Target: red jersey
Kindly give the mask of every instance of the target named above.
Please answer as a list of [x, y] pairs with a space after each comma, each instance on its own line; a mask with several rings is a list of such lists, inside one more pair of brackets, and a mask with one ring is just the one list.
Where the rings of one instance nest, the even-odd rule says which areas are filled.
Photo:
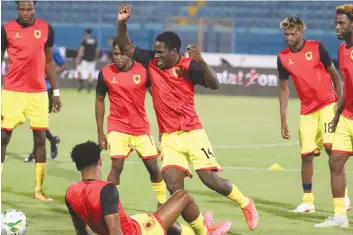
[[343, 116], [349, 119], [353, 120], [353, 46], [349, 47], [348, 49], [345, 42], [340, 45], [338, 53], [339, 59], [339, 67], [343, 75], [344, 80], [345, 98], [345, 104], [344, 109], [342, 113]]
[[133, 59], [145, 65], [151, 80], [153, 103], [156, 115], [160, 133], [170, 133], [182, 130], [185, 131], [189, 131], [197, 129], [202, 129], [203, 127], [195, 111], [194, 96], [194, 84], [205, 85], [204, 76], [199, 64], [190, 58], [181, 57], [177, 64], [173, 67], [168, 69], [161, 69], [157, 66], [153, 51], [143, 50], [139, 48], [135, 48]]
[[109, 182], [101, 180], [88, 180], [71, 184], [68, 189], [65, 196], [65, 201], [71, 216], [76, 216], [83, 220], [90, 228], [94, 232], [100, 235], [108, 235], [109, 232], [104, 220], [104, 216], [111, 214], [119, 213], [122, 233], [128, 235], [137, 235], [141, 234], [141, 230], [139, 224], [128, 216], [124, 210], [119, 200], [119, 195], [115, 185]]
[[119, 71], [114, 64], [107, 65], [99, 72], [98, 82], [96, 91], [98, 96], [104, 96], [108, 92], [110, 103], [110, 113], [108, 117], [108, 132], [116, 131], [133, 135], [145, 135], [150, 134], [150, 128], [145, 109], [145, 101], [146, 91], [149, 84], [147, 77], [146, 69], [140, 64], [135, 61], [130, 70], [126, 72]]
[[54, 41], [54, 32], [52, 27], [46, 22], [39, 19], [35, 19], [34, 24], [27, 26], [22, 26], [19, 22], [19, 20], [14, 20], [7, 23], [2, 27], [2, 51], [8, 50], [9, 62], [8, 71], [4, 78], [4, 89], [7, 90], [21, 92], [42, 92], [47, 91], [45, 79], [45, 67], [46, 63], [45, 48], [49, 47], [53, 47]]
[[337, 100], [337, 96], [333, 88], [331, 77], [329, 73], [325, 70], [333, 63], [327, 51], [319, 41], [307, 40], [301, 50], [297, 52], [292, 52], [288, 47], [279, 53], [277, 63], [279, 74], [279, 79], [285, 80], [291, 75], [301, 103], [301, 114], [304, 115], [312, 113], [336, 101]]

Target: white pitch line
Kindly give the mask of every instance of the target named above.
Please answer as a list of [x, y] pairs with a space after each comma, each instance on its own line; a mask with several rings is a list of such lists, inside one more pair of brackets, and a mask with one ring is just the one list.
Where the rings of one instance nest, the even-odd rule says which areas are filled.
[[278, 147], [282, 147], [298, 145], [300, 143], [298, 142], [291, 142], [289, 143], [281, 143], [263, 144], [256, 144], [238, 145], [220, 145], [212, 147], [215, 149], [229, 149], [246, 148], [265, 148]]

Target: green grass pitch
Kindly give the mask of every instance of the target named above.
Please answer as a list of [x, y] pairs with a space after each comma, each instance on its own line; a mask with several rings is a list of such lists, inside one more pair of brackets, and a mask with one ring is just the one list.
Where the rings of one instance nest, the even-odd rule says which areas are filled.
[[[334, 235], [353, 234], [353, 229], [313, 229], [314, 224], [322, 221], [333, 212], [328, 163], [326, 153], [315, 159], [315, 170], [313, 186], [317, 212], [312, 214], [296, 215], [290, 214], [287, 210], [294, 209], [301, 201], [302, 195], [300, 173], [300, 147], [298, 143], [299, 105], [298, 100], [290, 100], [288, 112], [288, 123], [292, 137], [291, 140], [283, 140], [280, 134], [279, 103], [277, 98], [257, 98], [196, 95], [195, 99], [197, 110], [212, 143], [219, 163], [225, 168], [221, 176], [230, 180], [241, 189], [243, 193], [253, 197], [260, 215], [260, 226], [254, 233], [248, 229], [241, 211], [236, 205], [206, 188], [196, 177], [186, 180], [186, 187], [194, 196], [202, 211], [213, 211], [216, 221], [228, 219], [233, 222], [230, 234], [237, 235], [259, 234], [264, 235], [306, 235], [311, 234]], [[80, 175], [70, 161], [69, 152], [75, 144], [88, 140], [97, 140], [94, 109], [95, 93], [79, 93], [73, 90], [61, 90], [63, 106], [61, 113], [51, 115], [50, 123], [52, 132], [61, 137], [60, 154], [56, 160], [48, 159], [47, 174], [44, 191], [56, 201], [49, 203], [42, 203], [31, 198], [34, 188], [34, 165], [23, 163], [23, 158], [31, 151], [33, 142], [28, 122], [15, 130], [9, 147], [2, 177], [2, 211], [11, 208], [19, 209], [27, 215], [29, 222], [27, 235], [62, 235], [75, 234], [64, 201], [64, 195], [69, 184], [80, 179]], [[121, 200], [129, 215], [155, 210], [156, 199], [151, 187], [147, 172], [136, 155], [132, 154], [129, 158], [122, 175]], [[146, 100], [146, 106], [154, 136], [157, 137], [157, 127], [150, 96]], [[348, 184], [353, 196], [353, 161], [351, 160], [346, 168]], [[106, 151], [103, 156], [103, 178], [107, 177], [110, 166], [110, 160]], [[283, 167], [285, 171], [271, 171], [267, 170], [275, 162]], [[348, 212], [349, 220], [353, 225], [353, 212]], [[106, 109], [107, 115], [110, 109]]]

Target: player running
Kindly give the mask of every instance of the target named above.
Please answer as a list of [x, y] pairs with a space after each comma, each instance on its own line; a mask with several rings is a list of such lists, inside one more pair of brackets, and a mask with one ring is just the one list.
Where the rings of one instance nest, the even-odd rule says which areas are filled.
[[[140, 64], [131, 60], [129, 57], [121, 53], [116, 40], [115, 39], [112, 46], [113, 50], [113, 63], [102, 68], [98, 77], [98, 82], [96, 90], [96, 101], [95, 108], [99, 145], [104, 149], [109, 149], [112, 162], [112, 167], [107, 180], [114, 183], [118, 186], [120, 185], [120, 176], [122, 172], [125, 160], [134, 148], [143, 161], [150, 175], [153, 189], [157, 195], [157, 200], [159, 204], [163, 204], [166, 200], [166, 186], [158, 165], [158, 152], [152, 135], [150, 135], [150, 127], [144, 105], [146, 93], [146, 91], [150, 84], [147, 77], [146, 69]], [[105, 100], [106, 93], [108, 93], [110, 102], [110, 114], [108, 117], [108, 141], [104, 132], [103, 123], [105, 108]]]
[[9, 69], [4, 78], [4, 85], [2, 93], [1, 134], [1, 167], [5, 159], [6, 149], [11, 137], [13, 129], [24, 122], [26, 116], [30, 121], [30, 125], [33, 132], [36, 150], [35, 152], [36, 162], [35, 166], [36, 170], [36, 183], [34, 197], [39, 200], [44, 201], [52, 201], [43, 193], [43, 185], [45, 174], [46, 162], [45, 133], [48, 128], [49, 123], [48, 116], [49, 116], [48, 109], [49, 104], [48, 97], [45, 81], [45, 71], [52, 86], [54, 98], [53, 105], [53, 112], [58, 112], [61, 107], [60, 95], [56, 82], [52, 48], [54, 43], [54, 31], [50, 24], [42, 20], [34, 18], [35, 10], [33, 1], [16, 1], [18, 14], [18, 19], [9, 22], [2, 26], [1, 41], [1, 62], [3, 58], [6, 49], [9, 57]]
[[[63, 72], [67, 69], [67, 67], [65, 59], [61, 54], [58, 47], [55, 44], [53, 47], [53, 59], [56, 66], [56, 73], [59, 74]], [[54, 159], [57, 157], [58, 153], [58, 145], [60, 142], [60, 138], [57, 136], [53, 136], [49, 129], [46, 132], [46, 138], [50, 141], [51, 145], [51, 158]], [[51, 113], [53, 108], [53, 90], [51, 86], [50, 82], [46, 77], [46, 84], [48, 96], [49, 104], [49, 113]], [[35, 161], [35, 157], [34, 156], [36, 148], [34, 144], [32, 153], [26, 158], [25, 158], [24, 162], [31, 162]]]
[[[290, 139], [289, 130], [286, 119], [286, 115], [288, 102], [288, 79], [291, 75], [301, 103], [300, 120], [300, 138], [302, 162], [302, 170], [301, 174], [303, 191], [304, 191], [303, 202], [296, 209], [289, 211], [295, 213], [315, 212], [314, 199], [312, 191], [313, 163], [313, 158], [320, 155], [320, 151], [324, 146], [328, 155], [330, 155], [334, 131], [331, 122], [335, 114], [336, 105], [336, 101], [341, 98], [341, 87], [340, 78], [327, 51], [319, 41], [309, 40], [304, 40], [304, 35], [305, 23], [298, 17], [290, 17], [283, 20], [280, 25], [284, 29], [284, 33], [288, 46], [279, 53], [277, 61], [280, 83], [280, 104], [281, 126], [281, 132], [284, 139]], [[350, 201], [347, 194], [346, 199], [346, 209], [351, 209]], [[332, 87], [333, 82], [334, 88]]]
[[[100, 235], [165, 235], [167, 229], [170, 234], [197, 235], [225, 235], [230, 229], [231, 225], [231, 221], [226, 221], [213, 225], [213, 218], [211, 213], [206, 213], [205, 218], [198, 227], [193, 226], [192, 221], [199, 217], [200, 211], [192, 197], [185, 190], [180, 190], [173, 195], [163, 206], [153, 213], [140, 214], [129, 217], [125, 212], [119, 198], [119, 194], [117, 189], [113, 183], [101, 180], [101, 169], [102, 161], [100, 157], [101, 149], [98, 145], [89, 141], [84, 143], [76, 145], [72, 150], [71, 157], [76, 166], [77, 170], [81, 172], [82, 177], [82, 181], [71, 184], [66, 192], [65, 201], [72, 219], [77, 234], [82, 235], [88, 235], [84, 225], [88, 225], [92, 231]], [[186, 221], [188, 221], [193, 230], [176, 222], [181, 213]]]
[[[184, 189], [184, 178], [192, 175], [188, 164], [191, 162], [199, 177], [204, 184], [211, 189], [237, 203], [242, 209], [249, 228], [253, 231], [258, 225], [259, 217], [252, 199], [243, 195], [237, 187], [227, 180], [220, 178], [217, 172], [223, 170], [218, 163], [207, 135], [195, 111], [194, 98], [194, 85], [201, 85], [213, 89], [218, 89], [218, 81], [216, 75], [208, 66], [201, 56], [200, 51], [194, 46], [188, 47], [190, 58], [185, 58], [179, 54], [181, 43], [179, 36], [172, 32], [162, 32], [155, 40], [153, 51], [141, 49], [132, 44], [128, 37], [126, 21], [130, 18], [131, 6], [121, 6], [118, 13], [118, 44], [123, 53], [146, 67], [151, 80], [153, 103], [161, 136], [162, 170], [169, 192], [173, 194], [179, 190]], [[201, 224], [202, 218], [198, 218]]]
[[345, 178], [345, 166], [346, 162], [353, 153], [353, 4], [345, 4], [336, 8], [336, 19], [335, 19], [337, 38], [344, 41], [339, 47], [338, 53], [339, 63], [339, 67], [343, 75], [344, 81], [344, 97], [338, 105], [337, 111], [332, 123], [333, 127], [335, 130], [334, 139], [332, 147], [332, 152], [329, 161], [331, 176], [331, 184], [334, 206], [334, 215], [327, 218], [324, 222], [315, 225], [315, 227], [339, 227], [348, 228], [349, 224], [346, 213], [345, 194], [346, 179]]

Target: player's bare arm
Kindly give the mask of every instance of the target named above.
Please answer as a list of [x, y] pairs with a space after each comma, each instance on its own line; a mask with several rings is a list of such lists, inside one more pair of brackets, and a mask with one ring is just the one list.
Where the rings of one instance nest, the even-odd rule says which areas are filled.
[[7, 37], [6, 36], [6, 32], [4, 26], [2, 26], [1, 29], [1, 64], [2, 64], [4, 57], [4, 55], [8, 45]]
[[334, 86], [335, 92], [338, 98], [339, 103], [342, 98], [342, 91], [341, 80], [339, 75], [333, 63], [332, 62], [330, 66], [326, 68], [327, 72], [329, 72], [330, 75]]
[[98, 76], [98, 81], [96, 89], [95, 113], [96, 119], [98, 138], [98, 142], [101, 148], [105, 150], [107, 150], [107, 138], [104, 132], [104, 128], [103, 126], [104, 122], [105, 108], [105, 98], [107, 91], [107, 87], [104, 81], [103, 74], [101, 71]]
[[122, 5], [118, 10], [118, 22], [117, 39], [119, 47], [122, 53], [126, 55], [131, 58], [133, 58], [134, 51], [135, 49], [135, 44], [134, 46], [129, 38], [127, 30], [127, 25], [126, 23], [129, 18], [131, 14], [131, 6], [129, 5]]
[[79, 235], [89, 235], [86, 229], [86, 225], [85, 225], [84, 221], [83, 221], [78, 217], [75, 215], [71, 215], [72, 220], [75, 230], [76, 234]]
[[59, 112], [61, 108], [62, 104], [61, 103], [60, 95], [57, 84], [55, 72], [56, 72], [55, 66], [53, 58], [52, 47], [47, 47], [46, 49], [45, 47], [46, 63], [46, 73], [52, 87], [54, 95], [53, 106], [53, 112]]
[[67, 70], [68, 68], [66, 64], [62, 64], [64, 65], [56, 66], [56, 73], [59, 74]]
[[280, 109], [281, 125], [281, 129], [282, 137], [285, 139], [289, 139], [290, 137], [287, 123], [286, 118], [288, 102], [289, 91], [288, 86], [288, 80], [280, 80], [280, 98], [279, 96], [280, 104]]
[[80, 46], [80, 47], [77, 54], [76, 61], [76, 65], [79, 65], [81, 61], [82, 56], [83, 58], [84, 52], [85, 47], [84, 46]]
[[203, 58], [202, 58], [200, 50], [195, 46], [197, 45], [189, 45], [187, 49], [188, 49], [189, 57], [192, 58], [201, 65], [204, 74], [205, 82], [206, 87], [207, 87], [212, 90], [215, 90], [219, 88], [219, 81], [218, 81], [216, 73], [211, 69]]
[[123, 234], [121, 230], [120, 221], [120, 217], [118, 213], [114, 213], [116, 214], [112, 214], [104, 216], [104, 220], [108, 228], [109, 234], [110, 235], [121, 235]]
[[337, 108], [335, 116], [332, 121], [333, 130], [334, 129], [335, 129], [337, 125], [340, 118], [340, 116], [342, 113], [345, 106], [345, 92], [343, 88], [342, 93], [342, 98], [338, 101]]

